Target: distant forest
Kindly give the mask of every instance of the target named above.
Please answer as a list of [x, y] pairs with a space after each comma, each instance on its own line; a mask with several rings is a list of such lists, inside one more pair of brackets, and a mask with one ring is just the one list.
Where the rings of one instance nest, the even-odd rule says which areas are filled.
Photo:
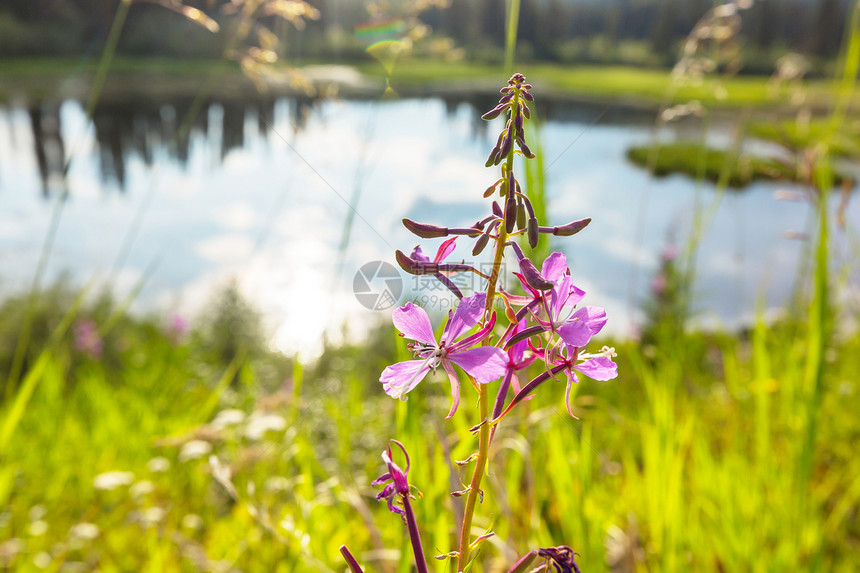
[[[699, 19], [717, 3], [709, 0], [521, 0], [517, 52], [519, 59], [567, 62], [623, 63], [656, 66], [670, 65], [676, 58], [680, 43]], [[433, 6], [414, 15], [417, 0], [307, 0], [321, 15], [300, 32], [283, 22], [271, 20], [271, 28], [285, 39], [278, 55], [292, 61], [350, 61], [363, 58], [366, 45], [397, 33], [399, 20], [411, 16], [430, 31], [429, 40], [447, 38], [470, 59], [482, 61], [500, 60], [505, 32], [506, 0], [451, 0], [422, 3]], [[79, 57], [100, 53], [119, 0], [3, 0], [0, 10], [0, 57], [49, 56]], [[852, 1], [846, 0], [757, 0], [749, 10], [743, 11], [742, 43], [747, 71], [771, 72], [775, 59], [789, 50], [827, 61], [838, 53]], [[220, 58], [224, 54], [226, 33], [212, 34], [152, 1], [134, 0], [119, 45], [119, 54], [179, 58]], [[200, 9], [229, 30], [230, 19], [222, 13], [229, 0], [186, 0], [184, 4]], [[165, 5], [179, 0], [161, 0]]]

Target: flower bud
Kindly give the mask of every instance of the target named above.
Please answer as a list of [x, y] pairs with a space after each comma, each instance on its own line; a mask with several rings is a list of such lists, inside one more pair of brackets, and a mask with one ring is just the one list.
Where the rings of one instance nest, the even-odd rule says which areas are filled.
[[484, 198], [487, 198], [492, 195], [495, 190], [495, 189], [502, 180], [498, 180], [486, 189], [483, 195]]
[[493, 214], [500, 218], [503, 217], [503, 213], [500, 206], [499, 206], [498, 202], [494, 201], [493, 200], [492, 206], [492, 210]]
[[494, 119], [499, 116], [501, 112], [505, 109], [506, 105], [502, 103], [496, 106], [496, 107], [482, 115], [482, 119], [486, 120], [490, 120]]
[[449, 228], [416, 222], [404, 217], [401, 221], [407, 229], [414, 234], [422, 238], [435, 238], [448, 236], [449, 232]]
[[530, 110], [528, 106], [523, 102], [521, 105], [523, 114], [525, 117], [525, 119], [530, 119]]
[[395, 256], [396, 260], [400, 267], [407, 273], [415, 275], [434, 274], [439, 271], [439, 265], [436, 263], [416, 260], [409, 257], [399, 250], [395, 250]]
[[534, 96], [528, 92], [524, 91], [522, 93], [523, 98], [527, 100], [528, 101], [534, 101]]
[[503, 96], [499, 101], [500, 104], [505, 104], [509, 102], [513, 97], [513, 93], [507, 93], [509, 94]]
[[517, 133], [522, 133], [523, 127], [523, 118], [521, 109], [518, 105], [516, 112], [514, 116], [514, 120], [515, 126]]
[[496, 157], [495, 162], [497, 165], [502, 159], [506, 158], [510, 151], [512, 146], [512, 138], [510, 135], [506, 135], [503, 140], [498, 153]]
[[531, 151], [522, 138], [519, 135], [516, 139], [517, 143], [524, 155], [528, 158], [533, 158], [536, 156]]
[[498, 147], [494, 147], [491, 151], [489, 156], [485, 163], [485, 166], [488, 167], [495, 164], [497, 156], [500, 151]]
[[541, 227], [539, 232], [550, 233], [556, 236], [571, 236], [579, 232], [587, 226], [591, 222], [591, 218], [585, 218], [561, 226], [551, 227]]
[[472, 250], [472, 256], [478, 256], [482, 252], [488, 243], [493, 225], [491, 225], [476, 241]]
[[517, 229], [524, 229], [526, 225], [526, 211], [523, 203], [520, 198], [517, 203], [516, 225]]
[[524, 257], [519, 260], [520, 271], [528, 285], [537, 290], [549, 290], [553, 288], [553, 283], [542, 276], [531, 261], [528, 258]]
[[527, 233], [529, 245], [533, 249], [537, 247], [539, 238], [539, 229], [537, 219], [533, 217], [528, 219], [527, 228]]
[[505, 206], [505, 227], [507, 232], [510, 233], [514, 230], [515, 225], [517, 221], [517, 206], [516, 197], [511, 188], [509, 188]]

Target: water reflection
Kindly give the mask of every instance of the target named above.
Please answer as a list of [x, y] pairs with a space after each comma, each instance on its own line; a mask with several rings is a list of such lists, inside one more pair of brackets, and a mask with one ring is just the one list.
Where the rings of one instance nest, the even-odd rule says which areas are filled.
[[[247, 137], [268, 138], [276, 103], [274, 99], [207, 101], [198, 103], [193, 96], [162, 101], [145, 100], [102, 103], [95, 108], [93, 115], [94, 137], [98, 152], [101, 182], [108, 187], [115, 186], [122, 192], [126, 189], [127, 170], [126, 165], [130, 156], [139, 157], [148, 168], [153, 166], [157, 154], [162, 153], [184, 168], [188, 162], [190, 142], [196, 137], [216, 140], [221, 162], [233, 151], [245, 147]], [[63, 138], [64, 131], [59, 103], [50, 101], [35, 101], [27, 104], [32, 140], [44, 197], [66, 190], [65, 172], [68, 151]], [[287, 101], [294, 135], [303, 129], [312, 110], [319, 105], [320, 100], [309, 98], [292, 98]], [[0, 106], [0, 115], [8, 115], [10, 109]]]
[[[398, 224], [403, 216], [438, 224], [466, 227], [490, 208], [480, 195], [495, 174], [482, 165], [501, 123], [480, 121], [480, 114], [496, 102], [490, 97], [393, 101], [296, 99], [208, 100], [195, 104], [192, 98], [100, 104], [89, 128], [80, 102], [47, 102], [0, 110], [0, 285], [5, 293], [27, 288], [50, 222], [51, 204], [42, 198], [67, 189], [71, 200], [65, 205], [46, 281], [68, 270], [80, 285], [96, 273], [109, 274], [120, 289], [148, 276], [147, 287], [139, 296], [141, 310], [165, 308], [188, 313], [214, 289], [235, 278], [246, 295], [265, 312], [280, 347], [288, 351], [312, 349], [326, 330], [338, 332], [345, 322], [356, 334], [388, 315], [368, 311], [352, 296], [353, 275], [367, 261], [392, 260], [393, 249], [409, 250], [419, 241]], [[627, 147], [650, 140], [649, 120], [636, 111], [548, 103], [537, 108], [546, 122], [542, 131], [543, 151], [552, 160], [547, 173], [550, 225], [592, 215], [594, 223], [574, 240], [552, 244], [565, 252], [590, 300], [607, 308], [614, 332], [625, 333], [642, 317], [636, 308], [648, 294], [648, 283], [670, 232], [682, 239], [690, 226], [697, 193], [713, 198], [713, 186], [674, 176], [656, 181], [624, 159]], [[725, 198], [701, 247], [696, 301], [720, 323], [730, 326], [750, 317], [761, 294], [772, 307], [788, 301], [802, 245], [782, 239], [784, 230], [803, 230], [808, 212], [807, 205], [774, 201], [772, 191], [786, 186], [758, 182], [746, 192]], [[469, 244], [462, 240], [453, 257], [471, 260]], [[851, 205], [849, 220], [857, 220], [857, 205]], [[73, 158], [63, 178], [64, 157]], [[155, 260], [160, 264], [151, 277], [147, 275]], [[439, 242], [423, 241], [428, 252]]]
[[[276, 99], [267, 98], [197, 102], [193, 96], [172, 98], [168, 101], [145, 99], [98, 104], [94, 111], [93, 120], [102, 183], [125, 191], [127, 175], [126, 163], [132, 154], [140, 158], [147, 167], [152, 167], [156, 153], [163, 152], [172, 160], [183, 166], [187, 165], [190, 141], [196, 136], [216, 140], [222, 162], [231, 151], [244, 148], [247, 137], [268, 138], [275, 113]], [[60, 104], [52, 101], [35, 101], [27, 103], [32, 138], [44, 196], [65, 190], [65, 168], [67, 148], [64, 142]], [[539, 109], [547, 121], [566, 123], [587, 123], [599, 116], [603, 124], [646, 124], [652, 120], [652, 112], [630, 108], [609, 107], [600, 103], [580, 103], [574, 106], [560, 102], [547, 101]], [[494, 96], [441, 97], [446, 116], [450, 121], [467, 106], [471, 137], [483, 138], [490, 125], [479, 116], [496, 104]], [[289, 108], [290, 123], [294, 135], [302, 131], [314, 109], [319, 107], [322, 100], [308, 97], [296, 97], [283, 100]], [[1, 105], [0, 114], [9, 113]]]

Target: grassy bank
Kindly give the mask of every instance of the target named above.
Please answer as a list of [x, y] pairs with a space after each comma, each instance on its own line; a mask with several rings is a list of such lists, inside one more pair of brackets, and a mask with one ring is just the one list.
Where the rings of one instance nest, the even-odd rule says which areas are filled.
[[[651, 169], [652, 173], [659, 177], [663, 177], [674, 174], [682, 174], [697, 180], [705, 179], [714, 183], [723, 183], [734, 188], [741, 188], [756, 180], [784, 181], [806, 183], [806, 176], [798, 165], [768, 157], [763, 157], [729, 150], [715, 149], [694, 143], [661, 144], [656, 150], [649, 146], [638, 146], [630, 148], [627, 152], [627, 157], [638, 166]], [[837, 172], [833, 172], [834, 183], [840, 186], [846, 177]]]
[[[670, 71], [665, 69], [590, 65], [569, 66], [526, 63], [515, 67], [541, 87], [542, 95], [552, 97], [584, 98], [652, 107], [667, 103], [681, 103], [696, 99], [709, 108], [767, 107], [780, 106], [790, 107], [787, 94], [768, 87], [768, 76], [738, 76], [722, 79], [707, 79], [699, 85], [674, 83]], [[504, 72], [500, 67], [473, 63], [406, 59], [396, 65], [391, 78], [393, 87], [428, 87], [438, 89], [446, 84], [471, 86], [492, 84], [492, 80]], [[812, 107], [822, 109], [832, 104], [834, 82], [825, 80], [813, 80], [804, 83]], [[377, 63], [369, 63], [358, 68], [365, 74], [381, 76], [385, 72]], [[672, 94], [670, 100], [666, 100], [668, 92]], [[856, 97], [853, 105], [860, 103]]]
[[[329, 348], [319, 365], [293, 365], [273, 378], [273, 357], [215, 355], [203, 328], [180, 333], [154, 321], [128, 321], [104, 336], [99, 355], [75, 343], [76, 329], [39, 355], [25, 379], [33, 391], [22, 404], [20, 390], [0, 408], [0, 566], [13, 570], [140, 571], [343, 571], [337, 547], [346, 542], [373, 571], [409, 571], [410, 554], [389, 550], [403, 546], [404, 527], [375, 497], [369, 482], [384, 471], [380, 453], [390, 437], [401, 439], [412, 455], [411, 481], [424, 495], [414, 503], [430, 554], [452, 550], [455, 532], [448, 529], [462, 498], [451, 498], [468, 473], [451, 462], [470, 453], [450, 448], [474, 421], [463, 412], [449, 422], [442, 419], [449, 405], [448, 384], [438, 375], [411, 395], [409, 406], [384, 396], [376, 380], [382, 367], [406, 357], [405, 346], [388, 327], [360, 346]], [[860, 336], [826, 341], [820, 387], [811, 389], [805, 368], [810, 341], [821, 321], [793, 320], [735, 335], [678, 334], [677, 327], [650, 332], [642, 343], [618, 343], [619, 379], [606, 383], [583, 381], [576, 387], [576, 421], [563, 411], [563, 381], [549, 384], [495, 436], [484, 514], [500, 516], [494, 523], [479, 520], [475, 528], [496, 530], [480, 557], [481, 571], [505, 571], [515, 556], [535, 547], [566, 542], [575, 548], [583, 571], [722, 571], [787, 569], [851, 571], [860, 542], [858, 461], [853, 446], [860, 435]], [[19, 423], [8, 422], [16, 404], [22, 406]], [[436, 571], [445, 571], [445, 562], [431, 561]]]
[[[775, 91], [768, 86], [768, 78], [763, 76], [738, 76], [721, 80], [706, 79], [701, 85], [674, 84], [669, 70], [663, 69], [592, 65], [568, 66], [545, 64], [522, 64], [516, 68], [540, 85], [542, 98], [594, 101], [656, 109], [659, 105], [697, 100], [709, 108], [730, 109], [749, 107], [770, 113], [790, 108], [787, 94]], [[235, 63], [222, 60], [201, 60], [118, 58], [111, 65], [105, 96], [109, 98], [113, 88], [130, 81], [157, 92], [160, 84], [164, 91], [184, 91], [191, 95], [214, 73], [218, 78], [215, 93], [221, 89], [253, 95], [254, 87]], [[393, 87], [402, 95], [471, 94], [487, 93], [504, 71], [497, 65], [406, 58], [397, 62], [390, 79]], [[62, 87], [62, 81], [71, 77], [88, 78], [97, 66], [94, 60], [32, 59], [5, 60], [0, 67], [0, 80], [7, 85], [1, 92], [7, 94], [12, 90], [42, 94]], [[385, 69], [368, 56], [368, 62], [353, 66], [373, 83], [357, 85], [348, 81], [340, 86], [342, 95], [381, 96]], [[829, 81], [815, 80], [804, 83], [810, 103], [815, 110], [827, 110], [832, 103], [833, 85]], [[273, 93], [284, 93], [284, 85], [272, 85]], [[853, 104], [860, 106], [860, 100], [855, 98]], [[312, 65], [326, 65], [322, 61]]]

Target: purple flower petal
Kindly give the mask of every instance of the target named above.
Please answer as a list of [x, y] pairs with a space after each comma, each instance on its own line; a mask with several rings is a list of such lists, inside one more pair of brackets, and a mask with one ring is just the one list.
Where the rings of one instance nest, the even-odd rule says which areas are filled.
[[427, 313], [424, 309], [415, 305], [411, 302], [407, 302], [403, 307], [394, 310], [392, 317], [393, 323], [397, 329], [410, 339], [429, 344], [436, 345], [435, 335]]
[[557, 328], [557, 331], [562, 339], [568, 346], [579, 347], [585, 346], [590, 340], [592, 336], [592, 330], [585, 322], [578, 320], [572, 320]]
[[500, 378], [506, 373], [508, 358], [505, 352], [496, 347], [486, 346], [465, 350], [456, 354], [449, 355], [448, 359], [460, 367], [479, 382], [488, 383]]
[[390, 473], [388, 472], [387, 472], [382, 475], [376, 479], [372, 481], [370, 485], [373, 486], [379, 485], [384, 483], [392, 478]]
[[607, 321], [606, 311], [602, 308], [597, 306], [586, 306], [579, 309], [573, 314], [573, 318], [583, 322], [591, 329], [593, 335], [598, 334]]
[[443, 360], [442, 364], [449, 378], [451, 384], [452, 404], [448, 414], [446, 415], [446, 419], [450, 419], [456, 411], [460, 402], [460, 383], [455, 371], [448, 360]]
[[585, 296], [586, 292], [572, 284], [570, 284], [569, 290], [566, 294], [566, 299], [563, 306], [574, 306], [580, 302]]
[[452, 237], [441, 244], [434, 259], [434, 262], [440, 263], [451, 254], [456, 247], [455, 242], [457, 237]]
[[412, 259], [424, 262], [430, 262], [430, 258], [423, 254], [423, 252], [420, 246], [416, 246], [413, 250], [410, 256]]
[[609, 358], [601, 356], [600, 357], [592, 358], [574, 366], [573, 368], [578, 371], [595, 380], [602, 381], [613, 379], [617, 377], [617, 365]]
[[430, 369], [430, 364], [428, 360], [412, 360], [394, 364], [385, 368], [380, 377], [380, 381], [386, 394], [395, 398], [402, 399], [404, 395], [413, 389], [426, 375]]
[[394, 505], [394, 501], [395, 497], [393, 494], [388, 497], [388, 508], [391, 512], [396, 513], [401, 515], [405, 515], [405, 511], [399, 507]]
[[443, 339], [445, 344], [449, 345], [455, 341], [461, 334], [475, 326], [485, 310], [486, 297], [486, 293], [481, 292], [471, 296], [463, 298], [453, 313], [449, 315], [449, 320], [445, 327], [443, 334]]
[[545, 259], [541, 268], [541, 274], [546, 278], [552, 282], [557, 282], [566, 274], [568, 267], [565, 255], [559, 252], [554, 252]]

